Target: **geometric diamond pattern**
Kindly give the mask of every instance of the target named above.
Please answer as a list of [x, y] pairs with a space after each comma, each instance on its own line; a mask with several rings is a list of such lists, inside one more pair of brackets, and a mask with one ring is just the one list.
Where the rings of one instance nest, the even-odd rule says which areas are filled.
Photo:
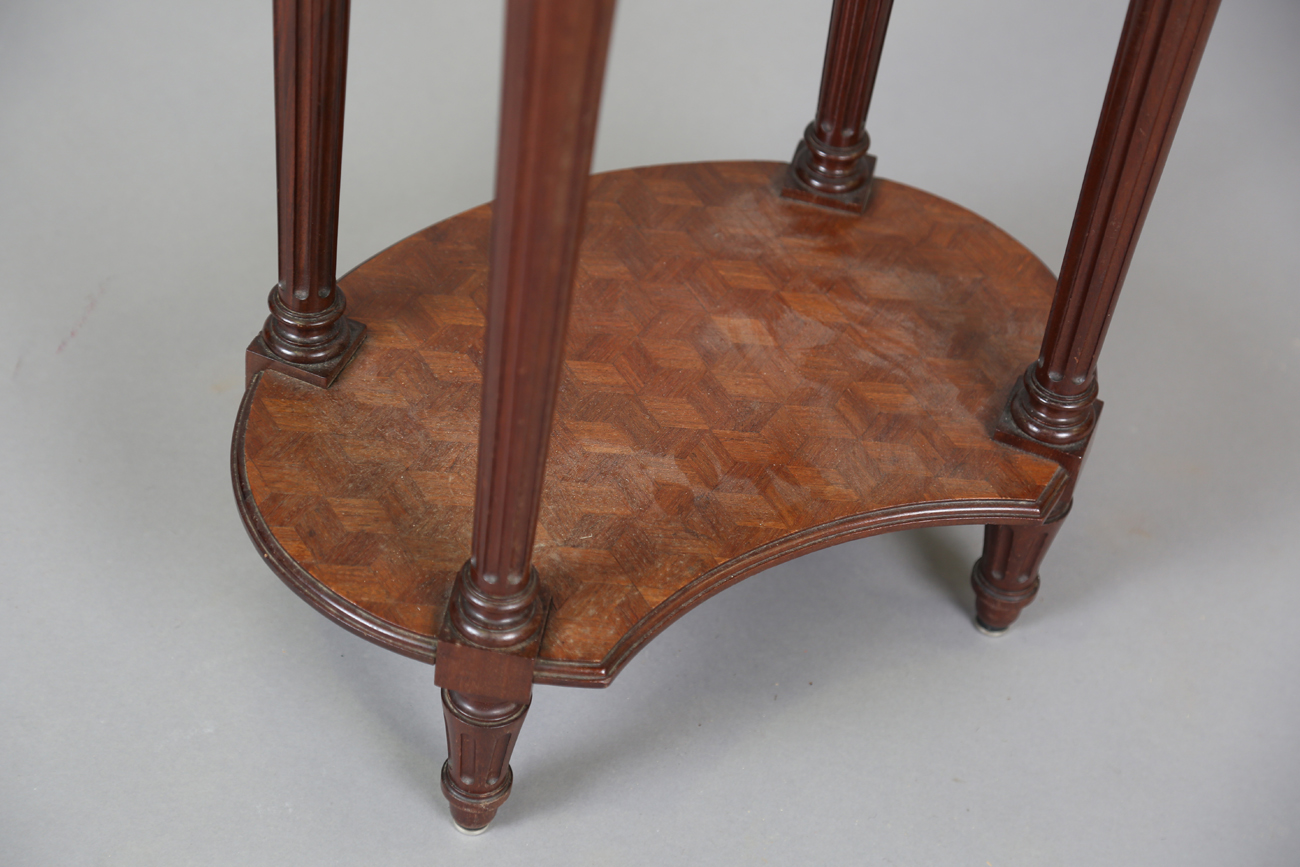
[[[538, 681], [607, 683], [640, 646], [677, 616], [727, 583], [805, 549], [902, 525], [1038, 519], [1058, 480], [1057, 464], [991, 440], [1010, 387], [1036, 355], [1055, 279], [1031, 253], [986, 220], [924, 192], [880, 179], [865, 216], [848, 216], [779, 198], [782, 164], [744, 162], [648, 167], [593, 176], [537, 536], [535, 563], [554, 602], [538, 663]], [[437, 633], [451, 580], [467, 556], [474, 491], [490, 207], [482, 205], [387, 248], [343, 279], [350, 315], [368, 326], [368, 338], [349, 367], [328, 391], [268, 372], [250, 397], [241, 455], [253, 506], [285, 553], [318, 583], [369, 616], [424, 637]]]

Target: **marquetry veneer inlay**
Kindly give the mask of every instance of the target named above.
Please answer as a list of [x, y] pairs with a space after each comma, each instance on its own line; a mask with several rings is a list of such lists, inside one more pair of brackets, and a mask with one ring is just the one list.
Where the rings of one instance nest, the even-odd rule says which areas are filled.
[[[811, 548], [890, 529], [934, 523], [1041, 522], [1062, 484], [1058, 463], [992, 441], [1011, 386], [1036, 355], [1055, 280], [1041, 261], [996, 227], [953, 203], [880, 179], [864, 216], [856, 218], [781, 197], [784, 164], [739, 162], [657, 166], [593, 176], [533, 560], [552, 603], [535, 676], [538, 682], [606, 684], [642, 644], [687, 609], [733, 581]], [[431, 662], [451, 582], [470, 552], [491, 206], [485, 205], [428, 228], [379, 254], [339, 281], [354, 317], [370, 329], [356, 357], [327, 391], [270, 371], [258, 375], [241, 412], [233, 455], [245, 522], [277, 573], [313, 604], [354, 632]]]

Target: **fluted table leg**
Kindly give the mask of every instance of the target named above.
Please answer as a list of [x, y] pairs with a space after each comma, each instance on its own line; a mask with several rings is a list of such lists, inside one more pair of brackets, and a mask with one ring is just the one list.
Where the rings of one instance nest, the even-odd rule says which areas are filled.
[[510, 790], [509, 753], [531, 697], [532, 671], [546, 617], [546, 598], [531, 560], [575, 267], [584, 214], [589, 169], [614, 2], [610, 0], [509, 0], [496, 199], [494, 204], [482, 405], [472, 555], [456, 582], [439, 639], [436, 681], [442, 687], [452, 754], [442, 780], [457, 823], [470, 832], [486, 827]]
[[246, 355], [247, 379], [268, 367], [321, 387], [330, 385], [355, 353], [364, 337], [365, 327], [345, 316], [346, 301], [336, 282], [338, 214], [348, 33], [349, 0], [274, 0], [278, 222], [279, 232], [279, 281], [269, 295], [270, 314], [260, 334], [250, 343]]
[[[996, 438], [1058, 460], [1071, 476], [1059, 502], [1069, 502], [1103, 403], [1098, 398], [1096, 366], [1106, 332], [1219, 4], [1219, 0], [1131, 0], [1082, 188], [1040, 354], [1015, 387]], [[1061, 507], [1044, 527], [990, 527], [974, 582], [980, 615], [998, 619], [983, 625], [992, 629], [1007, 628], [1034, 596], [1031, 591], [1008, 589], [993, 576], [1007, 562], [1032, 563], [1033, 587], [1037, 587], [1037, 567], [1064, 513]], [[1023, 552], [1035, 549], [1032, 559]]]

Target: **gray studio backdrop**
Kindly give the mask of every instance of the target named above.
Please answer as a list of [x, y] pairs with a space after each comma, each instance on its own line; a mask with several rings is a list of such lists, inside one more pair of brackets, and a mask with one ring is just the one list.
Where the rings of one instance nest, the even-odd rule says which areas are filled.
[[[229, 436], [242, 385], [242, 349], [260, 323], [276, 271], [270, 13], [265, 0], [192, 3], [4, 0], [0, 27], [0, 865], [570, 864], [1289, 865], [1300, 863], [1300, 631], [1293, 625], [1300, 600], [1300, 292], [1300, 5], [1293, 0], [1229, 0], [1219, 16], [1101, 361], [1105, 415], [1075, 509], [1044, 568], [1042, 593], [1009, 636], [993, 642], [971, 629], [967, 572], [980, 547], [978, 527], [914, 532], [847, 544], [771, 570], [703, 605], [651, 645], [606, 692], [540, 688], [515, 756], [516, 790], [488, 835], [470, 840], [452, 830], [436, 782], [445, 747], [432, 669], [378, 649], [333, 626], [294, 597], [259, 561], [236, 518], [226, 465]], [[955, 200], [994, 220], [1058, 268], [1124, 8], [1120, 0], [897, 0], [869, 124], [880, 173]], [[501, 18], [499, 2], [358, 0], [353, 16], [339, 265], [342, 271], [403, 236], [491, 197]], [[621, 0], [597, 148], [597, 169], [695, 159], [787, 159], [815, 104], [829, 0]]]

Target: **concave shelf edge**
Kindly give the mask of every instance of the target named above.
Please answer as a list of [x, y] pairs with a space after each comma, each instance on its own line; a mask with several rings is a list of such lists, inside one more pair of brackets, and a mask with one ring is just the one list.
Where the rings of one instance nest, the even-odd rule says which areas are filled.
[[240, 518], [254, 546], [274, 573], [295, 593], [314, 608], [339, 625], [367, 640], [408, 657], [433, 664], [436, 660], [436, 640], [432, 637], [392, 624], [352, 603], [309, 574], [280, 544], [258, 510], [249, 485], [245, 461], [244, 440], [250, 408], [258, 385], [267, 372], [259, 371], [250, 381], [240, 405], [232, 443], [231, 468]]
[[[672, 164], [593, 175], [589, 214], [603, 215], [589, 235], [591, 300], [576, 285], [566, 364], [600, 368], [587, 380], [568, 371], [558, 410], [547, 484], [615, 495], [581, 477], [604, 462], [643, 453], [651, 463], [630, 467], [636, 484], [657, 483], [667, 462], [679, 476], [688, 452], [654, 451], [688, 439], [708, 416], [714, 451], [740, 468], [703, 482], [694, 476], [668, 480], [699, 500], [685, 510], [660, 509], [682, 525], [667, 528], [688, 542], [712, 538], [721, 552], [727, 529], [781, 525], [737, 523], [718, 495], [754, 494], [750, 464], [813, 471], [813, 481], [778, 480], [803, 494], [773, 518], [787, 524], [742, 537], [718, 556], [664, 547], [680, 560], [618, 597], [598, 556], [608, 556], [615, 535], [586, 548], [585, 513], [561, 516], [542, 548], [574, 549], [577, 559], [553, 561], [549, 569], [560, 599], [600, 599], [578, 603], [546, 628], [551, 647], [537, 660], [534, 682], [606, 687], [646, 643], [711, 595], [783, 561], [842, 542], [907, 528], [981, 523], [1009, 525], [1041, 523], [1066, 491], [1066, 471], [1050, 456], [992, 437], [1009, 388], [1034, 352], [1055, 282], [1050, 270], [1018, 242], [982, 217], [928, 192], [881, 179], [874, 221], [864, 222], [778, 197], [784, 164], [762, 162]], [[398, 241], [340, 278], [372, 337], [337, 385], [327, 392], [260, 372], [249, 382], [235, 423], [232, 473], [241, 520], [272, 572], [315, 609], [362, 638], [432, 665], [449, 590], [448, 563], [467, 555], [474, 442], [478, 439], [474, 342], [481, 334], [491, 203], [468, 210]], [[961, 482], [872, 501], [870, 489], [844, 481], [834, 449], [792, 462], [759, 454], [762, 448], [795, 449], [779, 439], [797, 429], [858, 447], [910, 448], [908, 413], [924, 416], [942, 441], [922, 441], [927, 478]], [[403, 453], [407, 439], [363, 430], [359, 457], [313, 444], [297, 455], [299, 436], [358, 436], [352, 420], [389, 418], [382, 430], [444, 433], [435, 439], [461, 466]], [[665, 344], [637, 358], [634, 371], [667, 386], [604, 389], [610, 359], [582, 353], [609, 335]], [[838, 404], [795, 394], [800, 385], [867, 389], [859, 399], [880, 408], [881, 428], [836, 431]], [[639, 413], [620, 435], [658, 437], [648, 447], [596, 431], [607, 416], [582, 414], [587, 399]], [[686, 300], [675, 331], [642, 335], [640, 311]], [[373, 490], [330, 483], [353, 478], [350, 461], [387, 462]], [[423, 428], [403, 390], [442, 401], [435, 427]], [[752, 382], [690, 379], [744, 373], [752, 378], [775, 363], [771, 394], [756, 396]], [[743, 397], [696, 405], [675, 422], [684, 395], [728, 393], [733, 384]], [[374, 556], [389, 543], [407, 547], [404, 571]], [[762, 272], [789, 242], [796, 256], [789, 270]], [[420, 509], [452, 510], [454, 522], [421, 526]], [[847, 349], [832, 367], [808, 354], [833, 345]], [[592, 521], [645, 509], [624, 492], [629, 512], [591, 510]], [[996, 475], [968, 475], [963, 462], [988, 460]], [[591, 624], [604, 630], [585, 645], [565, 643]], [[696, 279], [684, 266], [694, 255], [713, 279]], [[294, 505], [314, 498], [334, 523], [318, 522], [309, 506]], [[366, 523], [403, 515], [400, 532]], [[663, 347], [682, 345], [696, 354], [685, 361]], [[684, 230], [700, 249], [677, 249]], [[713, 531], [685, 525], [694, 515]], [[605, 319], [612, 302], [623, 319]]]
[[[832, 521], [768, 543], [703, 574], [668, 597], [637, 622], [599, 663], [538, 659], [533, 682], [540, 684], [601, 688], [609, 686], [628, 663], [650, 641], [699, 604], [744, 579], [789, 560], [833, 545], [894, 531], [926, 527], [995, 523], [1021, 526], [1043, 521], [1065, 486], [1066, 472], [1060, 469], [1036, 501], [980, 500], [932, 501], [888, 508]], [[232, 444], [231, 462], [240, 516], [252, 542], [273, 572], [304, 601], [339, 625], [373, 643], [421, 662], [436, 664], [437, 642], [433, 637], [389, 623], [340, 596], [304, 570], [279, 543], [257, 509], [249, 487], [244, 458], [244, 438], [251, 401], [265, 372], [257, 373], [241, 401]]]
[[1059, 469], [1040, 499], [1032, 502], [993, 500], [936, 501], [883, 509], [823, 524], [761, 546], [706, 573], [684, 586], [642, 618], [599, 664], [539, 659], [534, 678], [535, 683], [599, 688], [609, 686], [626, 665], [650, 640], [698, 605], [731, 586], [762, 571], [798, 557], [834, 545], [889, 532], [926, 527], [992, 523], [1012, 525], [1038, 524], [1046, 517], [1065, 484], [1066, 472]]

